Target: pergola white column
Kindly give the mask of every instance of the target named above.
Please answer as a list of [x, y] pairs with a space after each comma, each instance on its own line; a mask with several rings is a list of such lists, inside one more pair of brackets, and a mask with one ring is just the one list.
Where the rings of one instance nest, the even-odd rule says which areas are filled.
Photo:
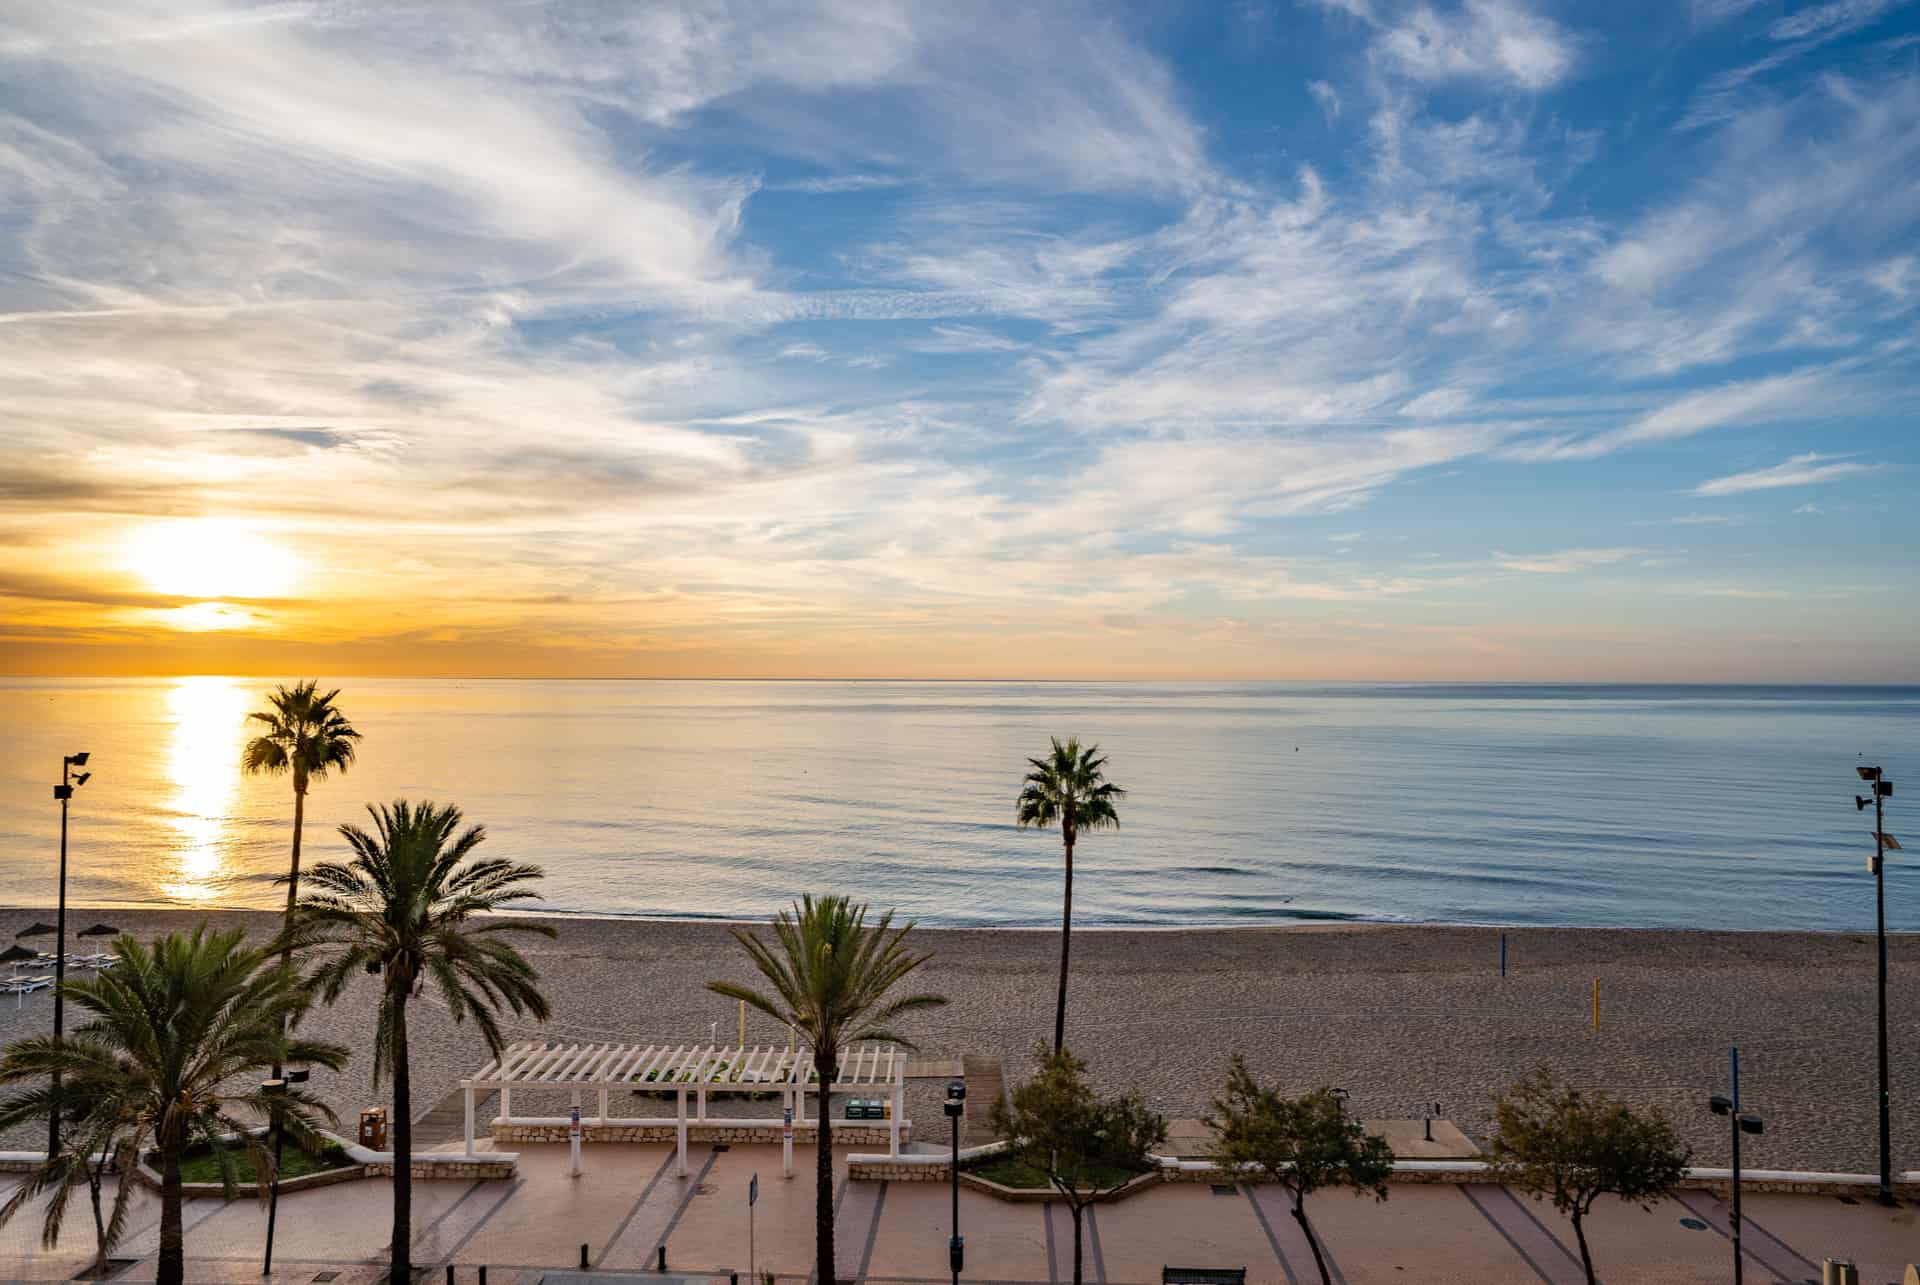
[[687, 1152], [688, 1148], [688, 1125], [686, 1113], [686, 1090], [682, 1088], [676, 1091], [677, 1139], [677, 1172], [679, 1177], [684, 1178], [688, 1176]]
[[475, 1155], [475, 1090], [468, 1086], [464, 1091], [464, 1120], [465, 1154], [469, 1159]]

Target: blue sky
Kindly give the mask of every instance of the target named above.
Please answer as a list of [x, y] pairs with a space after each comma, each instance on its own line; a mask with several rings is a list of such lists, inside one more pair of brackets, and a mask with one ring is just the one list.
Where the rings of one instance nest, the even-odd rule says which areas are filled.
[[1915, 326], [1920, 264], [1920, 7], [1884, 0], [1579, 5], [1325, 0], [1260, 4], [103, 4], [29, 1], [0, 27], [0, 412], [10, 479], [0, 486], [0, 668], [41, 672], [261, 671], [817, 675], [1915, 680]]

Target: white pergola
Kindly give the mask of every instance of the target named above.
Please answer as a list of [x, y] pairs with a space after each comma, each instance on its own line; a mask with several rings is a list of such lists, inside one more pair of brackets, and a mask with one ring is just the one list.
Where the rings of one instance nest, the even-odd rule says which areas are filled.
[[[570, 1118], [514, 1117], [512, 1110], [513, 1089], [569, 1090], [573, 1108], [581, 1108], [583, 1093], [592, 1089], [598, 1097], [595, 1124], [604, 1128], [675, 1124], [679, 1175], [687, 1176], [688, 1124], [725, 1128], [764, 1128], [765, 1118], [708, 1117], [706, 1104], [711, 1093], [777, 1093], [796, 1123], [807, 1121], [806, 1096], [823, 1092], [814, 1074], [812, 1050], [806, 1047], [703, 1045], [565, 1044], [530, 1042], [510, 1045], [494, 1060], [460, 1083], [464, 1091], [466, 1155], [474, 1155], [476, 1095], [495, 1088], [500, 1092], [499, 1121], [504, 1124], [568, 1124]], [[842, 1049], [836, 1079], [824, 1092], [848, 1094], [886, 1098], [891, 1106], [887, 1121], [890, 1155], [898, 1156], [903, 1119], [906, 1058], [896, 1047], [870, 1044]], [[614, 1090], [673, 1091], [677, 1108], [673, 1117], [641, 1118], [609, 1117], [609, 1095]], [[791, 1130], [784, 1136], [785, 1169], [791, 1174]], [[694, 1115], [688, 1115], [689, 1093], [693, 1095]], [[834, 1126], [865, 1122], [839, 1119]]]

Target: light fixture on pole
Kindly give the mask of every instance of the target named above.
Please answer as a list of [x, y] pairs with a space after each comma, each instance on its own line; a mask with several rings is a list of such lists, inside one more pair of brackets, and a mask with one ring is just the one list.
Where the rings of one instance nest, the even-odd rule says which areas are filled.
[[952, 1200], [952, 1231], [949, 1243], [949, 1254], [953, 1285], [959, 1285], [960, 1274], [963, 1269], [964, 1243], [958, 1228], [958, 1186], [960, 1135], [960, 1124], [966, 1096], [966, 1085], [962, 1080], [949, 1081], [943, 1108], [951, 1123], [952, 1149], [950, 1155], [950, 1176]]
[[[61, 820], [56, 932], [53, 1036], [56, 1044], [62, 1039], [64, 1028], [64, 1001], [65, 929], [69, 806], [75, 789], [90, 780], [91, 772], [74, 772], [88, 763], [89, 753], [83, 751], [63, 757], [63, 782], [54, 787], [54, 796], [61, 804]], [[48, 1158], [56, 1157], [60, 1148], [60, 1075], [56, 1070], [52, 1077], [52, 1107], [50, 1112]]]
[[1887, 851], [1901, 851], [1899, 842], [1884, 830], [1884, 803], [1893, 793], [1893, 782], [1885, 778], [1881, 768], [1861, 766], [1856, 769], [1859, 779], [1873, 787], [1871, 796], [1855, 796], [1856, 809], [1863, 812], [1870, 801], [1875, 810], [1875, 850], [1870, 867], [1875, 880], [1878, 942], [1878, 1073], [1879, 1099], [1879, 1202], [1887, 1207], [1895, 1204], [1892, 1185], [1891, 1138], [1887, 1003], [1887, 955], [1884, 886], [1884, 856]]
[[[1741, 1244], [1741, 1137], [1742, 1133], [1758, 1135], [1764, 1133], [1764, 1123], [1758, 1115], [1741, 1111], [1738, 1104], [1737, 1072], [1736, 1068], [1733, 1099], [1714, 1094], [1709, 1100], [1709, 1108], [1715, 1114], [1729, 1117], [1732, 1143], [1732, 1192], [1730, 1226], [1734, 1266], [1733, 1285], [1743, 1285], [1743, 1264]], [[1737, 1069], [1737, 1050], [1735, 1054]]]
[[[262, 1277], [270, 1277], [277, 1215], [277, 1201], [280, 1187], [284, 1132], [280, 1124], [279, 1112], [275, 1111], [270, 1120], [270, 1130], [273, 1136], [273, 1154], [274, 1170], [270, 1188], [268, 1221], [266, 1233]], [[309, 1070], [303, 1069], [287, 1069], [282, 1076], [266, 1080], [261, 1085], [261, 1093], [276, 1100], [286, 1094], [291, 1084], [304, 1084], [309, 1078]]]

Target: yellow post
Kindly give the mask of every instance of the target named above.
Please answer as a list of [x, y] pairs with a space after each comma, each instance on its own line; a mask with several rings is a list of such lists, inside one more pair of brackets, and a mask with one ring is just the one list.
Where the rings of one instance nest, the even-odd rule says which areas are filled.
[[1600, 980], [1596, 977], [1593, 982], [1592, 1013], [1592, 1028], [1596, 1033], [1600, 1028]]

